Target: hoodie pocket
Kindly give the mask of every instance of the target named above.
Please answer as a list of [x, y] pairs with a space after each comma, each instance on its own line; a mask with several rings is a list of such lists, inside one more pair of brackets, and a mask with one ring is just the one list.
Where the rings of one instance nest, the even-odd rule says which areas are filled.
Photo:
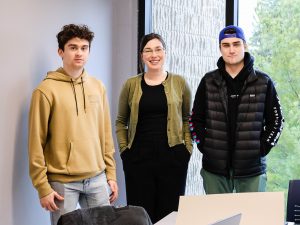
[[101, 147], [99, 140], [95, 138], [96, 139], [90, 139], [70, 142], [69, 147], [69, 154], [66, 165], [68, 173], [71, 175], [77, 175], [91, 173], [100, 171], [104, 169], [105, 165], [102, 154]]

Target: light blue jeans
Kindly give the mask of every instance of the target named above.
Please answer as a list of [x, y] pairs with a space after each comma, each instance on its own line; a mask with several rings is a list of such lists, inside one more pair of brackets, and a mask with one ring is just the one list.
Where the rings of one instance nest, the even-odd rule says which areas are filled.
[[51, 187], [59, 194], [64, 197], [63, 201], [56, 200], [55, 202], [59, 208], [59, 210], [50, 213], [51, 221], [51, 225], [57, 225], [58, 220], [60, 216], [66, 213], [73, 211], [77, 209], [78, 202], [81, 208], [89, 208], [99, 206], [110, 205], [109, 199], [110, 193], [110, 189], [107, 180], [106, 175], [103, 171], [102, 173], [94, 177], [86, 179], [79, 181], [67, 183], [54, 182], [50, 182]]

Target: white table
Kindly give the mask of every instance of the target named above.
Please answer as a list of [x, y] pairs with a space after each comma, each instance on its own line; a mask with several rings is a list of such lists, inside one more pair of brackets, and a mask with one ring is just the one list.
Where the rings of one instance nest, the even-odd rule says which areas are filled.
[[157, 225], [175, 225], [176, 223], [177, 212], [175, 211], [171, 213], [156, 223], [154, 224]]

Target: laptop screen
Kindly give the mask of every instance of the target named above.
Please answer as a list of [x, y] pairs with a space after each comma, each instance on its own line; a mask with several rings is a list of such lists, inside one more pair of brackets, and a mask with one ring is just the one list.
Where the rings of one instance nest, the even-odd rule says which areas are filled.
[[216, 221], [215, 223], [209, 224], [212, 225], [239, 225], [240, 223], [241, 217], [241, 213], [234, 215], [224, 219]]

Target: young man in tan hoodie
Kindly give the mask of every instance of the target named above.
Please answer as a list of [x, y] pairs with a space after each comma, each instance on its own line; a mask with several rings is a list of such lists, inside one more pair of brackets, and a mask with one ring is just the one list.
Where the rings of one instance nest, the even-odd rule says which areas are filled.
[[76, 209], [78, 202], [82, 208], [108, 205], [118, 197], [118, 187], [116, 181], [116, 170], [114, 156], [114, 148], [112, 136], [110, 114], [105, 88], [102, 82], [88, 75], [84, 68], [90, 52], [90, 48], [94, 35], [87, 26], [70, 24], [64, 26], [57, 35], [58, 45], [58, 54], [62, 58], [63, 66], [55, 71], [48, 72], [45, 78], [34, 91], [32, 95], [29, 117], [29, 165], [32, 182], [39, 194], [41, 206], [51, 212], [51, 224], [56, 225], [58, 220], [61, 215]]

